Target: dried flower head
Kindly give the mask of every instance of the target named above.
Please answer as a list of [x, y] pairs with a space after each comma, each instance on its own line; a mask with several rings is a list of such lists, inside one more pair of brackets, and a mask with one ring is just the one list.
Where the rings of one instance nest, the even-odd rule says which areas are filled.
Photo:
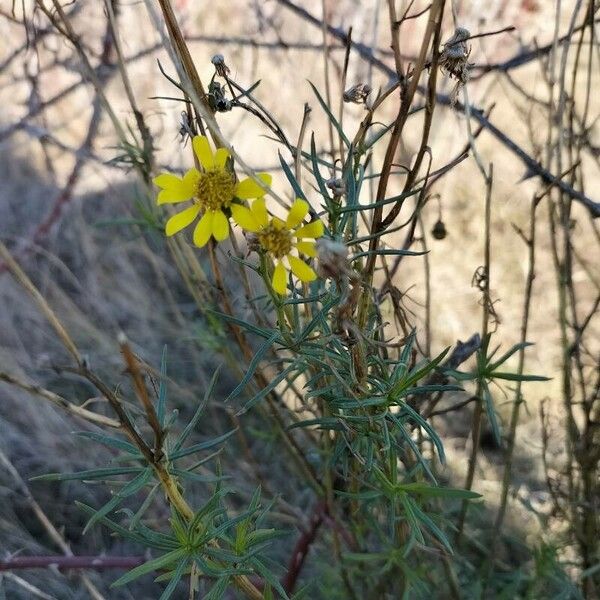
[[222, 54], [215, 54], [211, 59], [211, 63], [214, 65], [216, 73], [220, 76], [226, 78], [230, 71], [229, 67], [226, 65], [224, 57]]
[[226, 112], [232, 110], [232, 101], [226, 98], [226, 88], [216, 81], [212, 81], [209, 85], [208, 96], [208, 101], [212, 109], [217, 112]]
[[467, 42], [470, 36], [470, 32], [466, 29], [461, 27], [457, 27], [452, 37], [444, 43], [442, 51], [440, 55], [439, 62], [440, 69], [451, 77], [455, 79], [457, 83], [451, 93], [452, 104], [456, 103], [460, 89], [467, 83], [470, 77], [470, 69], [472, 65], [468, 61], [470, 55], [471, 49]]
[[263, 198], [254, 201], [250, 208], [237, 204], [232, 206], [233, 219], [246, 231], [256, 235], [256, 240], [261, 251], [271, 257], [275, 265], [271, 283], [274, 291], [281, 295], [285, 294], [287, 290], [287, 271], [290, 270], [301, 282], [309, 282], [315, 280], [317, 276], [315, 272], [304, 260], [292, 254], [293, 250], [310, 257], [316, 256], [316, 246], [314, 240], [321, 237], [325, 231], [322, 221], [315, 220], [307, 224], [302, 223], [309, 212], [309, 204], [304, 200], [297, 198], [291, 207], [285, 221], [269, 215]]
[[[235, 199], [244, 200], [263, 197], [266, 191], [250, 177], [236, 183], [234, 173], [226, 166], [230, 155], [227, 149], [219, 148], [213, 153], [208, 140], [205, 136], [195, 136], [192, 141], [194, 151], [202, 169], [192, 168], [181, 178], [171, 173], [162, 173], [152, 181], [161, 189], [156, 200], [158, 204], [173, 204], [192, 200], [192, 205], [171, 217], [166, 223], [165, 234], [171, 236], [193, 223], [199, 215], [202, 215], [194, 230], [193, 237], [194, 244], [202, 248], [212, 236], [216, 241], [223, 241], [229, 237], [229, 214], [234, 204]], [[271, 176], [266, 173], [258, 173], [257, 177], [268, 187], [271, 183]]]
[[192, 126], [190, 122], [190, 117], [186, 111], [182, 111], [181, 116], [179, 129], [179, 133], [181, 137], [182, 141], [186, 141], [187, 137], [193, 138], [193, 133]]
[[318, 261], [318, 271], [321, 276], [325, 278], [331, 278], [339, 281], [343, 277], [347, 276], [350, 272], [350, 268], [348, 260], [348, 247], [342, 242], [327, 238], [322, 238], [317, 241], [316, 245]]
[[347, 90], [343, 94], [343, 101], [349, 103], [364, 104], [372, 90], [371, 86], [364, 83], [360, 83], [353, 86]]

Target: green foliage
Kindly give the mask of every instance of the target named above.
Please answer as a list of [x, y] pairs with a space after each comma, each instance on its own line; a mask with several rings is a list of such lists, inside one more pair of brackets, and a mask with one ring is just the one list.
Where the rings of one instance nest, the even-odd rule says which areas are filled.
[[518, 352], [532, 345], [528, 342], [513, 345], [508, 351], [495, 361], [493, 359], [499, 348], [489, 353], [489, 346], [491, 339], [491, 333], [483, 339], [481, 346], [476, 355], [476, 369], [471, 372], [463, 372], [449, 368], [446, 373], [458, 381], [473, 381], [477, 382], [481, 391], [486, 412], [497, 444], [501, 444], [501, 434], [492, 394], [490, 390], [490, 383], [495, 383], [499, 381], [530, 382], [548, 381], [550, 379], [544, 376], [509, 372], [499, 370], [506, 362]]

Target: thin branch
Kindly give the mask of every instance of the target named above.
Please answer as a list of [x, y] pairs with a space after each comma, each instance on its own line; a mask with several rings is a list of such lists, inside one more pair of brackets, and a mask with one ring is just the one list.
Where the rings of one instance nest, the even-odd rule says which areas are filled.
[[5, 372], [0, 372], [0, 381], [1, 381], [19, 388], [35, 396], [39, 397], [52, 403], [72, 414], [94, 424], [114, 428], [120, 428], [120, 423], [116, 420], [86, 409], [69, 401], [57, 394], [38, 385], [25, 382]]
[[143, 556], [122, 556], [118, 557], [104, 556], [17, 556], [4, 559], [0, 559], [0, 572], [7, 571], [30, 569], [40, 569], [49, 568], [62, 570], [75, 569], [75, 570], [86, 569], [98, 571], [110, 569], [124, 569], [128, 570], [145, 563], [147, 559]]
[[311, 546], [315, 540], [319, 529], [323, 523], [324, 519], [324, 513], [326, 509], [326, 502], [322, 501], [317, 504], [314, 510], [308, 526], [302, 533], [298, 539], [294, 548], [288, 566], [287, 574], [282, 579], [281, 584], [285, 591], [289, 594], [293, 592]]

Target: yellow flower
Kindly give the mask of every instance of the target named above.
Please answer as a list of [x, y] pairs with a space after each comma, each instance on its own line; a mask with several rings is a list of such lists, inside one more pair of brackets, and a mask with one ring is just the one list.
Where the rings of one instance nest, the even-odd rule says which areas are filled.
[[[171, 236], [193, 223], [200, 214], [202, 215], [193, 232], [193, 241], [196, 246], [203, 247], [212, 236], [219, 242], [229, 238], [229, 223], [227, 211], [233, 207], [235, 198], [243, 200], [264, 197], [265, 191], [256, 182], [248, 178], [236, 183], [233, 173], [227, 169], [226, 164], [230, 155], [227, 149], [221, 147], [213, 153], [208, 140], [205, 136], [195, 136], [192, 141], [194, 151], [202, 167], [201, 171], [195, 168], [188, 170], [182, 178], [170, 173], [162, 173], [152, 181], [161, 189], [157, 198], [157, 204], [173, 204], [193, 200], [192, 205], [171, 217], [166, 223], [165, 232], [167, 236]], [[267, 186], [271, 186], [271, 175], [258, 172], [257, 176]]]
[[300, 253], [312, 257], [316, 256], [316, 246], [314, 240], [322, 236], [324, 232], [324, 227], [322, 221], [316, 220], [306, 224], [302, 223], [309, 210], [309, 206], [307, 202], [297, 197], [290, 210], [285, 221], [275, 217], [269, 217], [264, 199], [260, 198], [254, 201], [250, 208], [237, 204], [231, 205], [232, 215], [235, 221], [244, 229], [255, 234], [262, 250], [273, 258], [275, 265], [272, 280], [272, 287], [279, 295], [284, 295], [287, 290], [287, 270], [291, 269], [292, 273], [303, 282], [309, 282], [316, 279], [316, 273], [305, 261], [291, 253], [295, 249]]

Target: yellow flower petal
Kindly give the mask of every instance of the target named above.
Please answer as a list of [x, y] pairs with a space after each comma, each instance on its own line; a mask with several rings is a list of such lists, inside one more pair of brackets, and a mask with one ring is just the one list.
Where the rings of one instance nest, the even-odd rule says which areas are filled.
[[193, 167], [186, 172], [183, 178], [184, 184], [195, 191], [200, 175], [199, 171]]
[[287, 257], [289, 261], [291, 269], [294, 275], [303, 282], [308, 282], [313, 281], [317, 278], [315, 271], [308, 265], [302, 260], [292, 255], [288, 255]]
[[192, 197], [193, 193], [186, 193], [182, 191], [178, 191], [170, 189], [168, 190], [161, 190], [157, 197], [157, 203], [158, 205], [179, 203], [188, 200]]
[[296, 198], [290, 209], [286, 220], [286, 224], [288, 229], [293, 229], [297, 227], [303, 220], [309, 211], [309, 207], [308, 203], [304, 200], [300, 198]]
[[324, 226], [321, 220], [316, 220], [298, 229], [294, 233], [294, 235], [299, 238], [311, 238], [315, 239], [321, 237], [324, 232]]
[[214, 158], [214, 162], [216, 167], [220, 168], [224, 168], [228, 159], [230, 155], [228, 150], [225, 148], [218, 148], [215, 153]]
[[191, 199], [195, 192], [196, 180], [193, 179], [193, 175], [189, 175], [189, 170], [183, 179], [176, 176], [170, 173], [163, 173], [156, 177], [153, 181], [158, 187], [162, 188], [158, 195], [157, 200], [157, 204], [174, 203], [180, 202]]
[[193, 241], [196, 246], [201, 248], [206, 245], [212, 234], [213, 212], [206, 212], [195, 227], [193, 235]]
[[238, 204], [232, 204], [230, 207], [234, 221], [243, 229], [250, 232], [257, 233], [261, 228], [260, 224], [257, 221], [252, 211], [246, 207]]
[[287, 275], [286, 270], [283, 264], [280, 261], [275, 267], [273, 274], [272, 281], [272, 286], [275, 292], [281, 295], [285, 295], [287, 291]]
[[166, 223], [165, 232], [167, 236], [171, 236], [180, 231], [192, 223], [197, 216], [201, 208], [195, 204], [194, 205], [172, 216]]
[[162, 173], [153, 179], [153, 183], [160, 188], [165, 189], [176, 187], [181, 184], [181, 179], [177, 176], [171, 173]]
[[223, 212], [219, 210], [213, 212], [212, 231], [214, 238], [218, 241], [223, 241], [229, 237], [229, 222], [227, 218]]
[[294, 245], [300, 252], [308, 256], [313, 257], [317, 256], [316, 246], [315, 242], [311, 241], [299, 241]]
[[254, 217], [258, 224], [262, 227], [267, 227], [269, 219], [264, 197], [258, 199], [253, 202], [250, 209]]
[[284, 221], [282, 220], [278, 217], [275, 216], [271, 218], [271, 223], [275, 228], [280, 229], [285, 229], [286, 226]]
[[195, 136], [192, 142], [195, 153], [202, 167], [207, 170], [214, 167], [214, 160], [213, 153], [208, 140], [205, 136]]
[[[265, 195], [266, 191], [261, 188], [255, 181], [249, 178], [247, 178], [237, 183], [234, 194], [239, 198], [243, 199], [260, 198]], [[270, 187], [272, 180], [271, 174], [263, 173], [257, 173], [256, 177], [263, 181], [266, 186]]]

